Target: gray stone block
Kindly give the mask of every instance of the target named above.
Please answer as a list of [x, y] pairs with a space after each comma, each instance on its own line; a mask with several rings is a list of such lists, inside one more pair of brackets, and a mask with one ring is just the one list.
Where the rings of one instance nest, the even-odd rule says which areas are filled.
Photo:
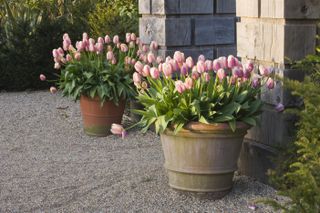
[[163, 17], [158, 17], [152, 16], [154, 17], [144, 17], [140, 18], [139, 25], [139, 34], [142, 41], [143, 42], [149, 44], [153, 40], [157, 41], [159, 45], [164, 46], [165, 46], [165, 40], [166, 36], [165, 31], [165, 18]]
[[234, 0], [215, 0], [217, 1], [216, 4], [216, 13], [220, 14], [224, 13], [225, 14], [229, 13], [230, 14], [236, 13], [236, 1]]
[[191, 27], [191, 19], [189, 18], [167, 18], [165, 21], [165, 32], [166, 30], [165, 36], [166, 34], [165, 42], [165, 46], [186, 46], [191, 45], [192, 28]]
[[227, 44], [234, 44], [235, 42], [235, 18], [233, 17], [210, 17], [208, 18], [196, 18], [195, 21], [195, 44], [198, 45], [206, 45]]
[[150, 14], [151, 12], [151, 0], [139, 0], [139, 14]]
[[218, 47], [217, 50], [217, 56], [215, 57], [225, 56], [234, 55], [235, 57], [237, 53], [236, 46], [231, 46], [227, 47]]
[[200, 4], [199, 1], [189, 0], [152, 0], [152, 14], [160, 14], [164, 15], [166, 14], [170, 15], [175, 14], [213, 14], [214, 10], [214, 7], [213, 0], [201, 0]]

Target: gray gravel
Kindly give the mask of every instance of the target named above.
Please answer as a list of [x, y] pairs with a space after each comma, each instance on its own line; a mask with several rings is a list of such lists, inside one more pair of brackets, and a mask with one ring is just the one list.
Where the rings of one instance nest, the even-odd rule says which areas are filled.
[[[78, 104], [58, 95], [53, 96], [46, 92], [0, 93], [0, 212], [254, 212], [247, 207], [256, 199], [264, 197], [275, 197], [275, 189], [243, 176], [236, 176], [233, 191], [223, 199], [215, 201], [192, 194], [181, 193], [169, 188], [163, 165], [163, 156], [158, 136], [151, 132], [144, 134], [137, 131], [131, 131], [125, 141], [115, 136], [103, 138], [92, 138], [85, 135], [82, 130], [81, 118]], [[256, 212], [275, 212], [266, 206], [258, 205]]]

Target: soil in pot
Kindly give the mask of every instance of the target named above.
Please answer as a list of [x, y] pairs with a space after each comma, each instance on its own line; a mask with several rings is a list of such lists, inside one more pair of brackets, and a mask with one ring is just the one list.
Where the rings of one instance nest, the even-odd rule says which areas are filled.
[[125, 101], [120, 101], [118, 106], [111, 101], [105, 101], [102, 106], [99, 98], [95, 98], [93, 99], [85, 96], [81, 96], [80, 100], [80, 104], [83, 120], [84, 130], [87, 135], [94, 136], [102, 137], [111, 134], [110, 130], [113, 123], [121, 123], [124, 112], [125, 106]]

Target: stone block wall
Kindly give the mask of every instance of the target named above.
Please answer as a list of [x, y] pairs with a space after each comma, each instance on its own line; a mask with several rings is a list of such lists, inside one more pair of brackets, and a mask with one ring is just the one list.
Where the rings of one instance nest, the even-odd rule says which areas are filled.
[[[237, 55], [244, 60], [256, 60], [259, 64], [275, 67], [275, 71], [278, 76], [299, 80], [303, 80], [303, 73], [297, 70], [290, 69], [289, 65], [289, 61], [299, 60], [310, 54], [314, 53], [316, 44], [315, 38], [317, 29], [316, 25], [320, 18], [320, 0], [236, 0], [236, 10], [240, 20], [237, 24]], [[272, 165], [269, 157], [275, 155], [281, 146], [283, 149], [288, 143], [292, 141], [294, 134], [294, 123], [296, 119], [293, 115], [284, 114], [276, 112], [274, 108], [278, 103], [284, 104], [286, 108], [293, 107], [301, 104], [301, 100], [291, 96], [289, 91], [284, 88], [281, 81], [277, 81], [275, 89], [271, 91], [263, 91], [261, 98], [266, 104], [265, 109], [261, 117], [261, 126], [251, 129], [246, 138], [240, 160], [240, 172], [247, 175], [255, 177], [266, 182], [267, 179], [265, 174]]]
[[175, 50], [182, 50], [187, 56], [198, 57], [198, 55], [203, 54], [208, 58], [212, 59], [223, 55], [236, 54], [236, 35], [235, 0], [146, 0], [139, 0], [139, 13], [141, 14], [140, 23], [140, 37], [144, 43], [149, 43], [153, 40], [158, 41], [160, 48], [160, 53], [165, 56], [172, 55]]

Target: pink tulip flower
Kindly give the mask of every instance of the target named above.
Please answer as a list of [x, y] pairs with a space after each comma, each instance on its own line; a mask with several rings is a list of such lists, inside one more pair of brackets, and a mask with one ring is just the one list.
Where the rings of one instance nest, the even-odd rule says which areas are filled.
[[224, 69], [220, 69], [217, 71], [217, 75], [220, 81], [224, 79], [226, 76], [225, 70]]
[[223, 69], [227, 68], [227, 63], [228, 65], [227, 58], [225, 57], [219, 57], [218, 59], [220, 63], [222, 69], [223, 67]]
[[136, 59], [131, 59], [131, 65], [135, 65], [136, 63]]
[[46, 76], [42, 74], [40, 74], [40, 80], [42, 81], [46, 81]]
[[81, 57], [81, 55], [78, 51], [77, 54], [76, 52], [74, 56], [77, 61], [79, 61]]
[[111, 60], [111, 62], [113, 65], [117, 64], [117, 61], [115, 57]]
[[251, 86], [256, 89], [260, 87], [260, 79], [258, 77], [254, 77], [252, 81], [252, 85]]
[[172, 61], [171, 59], [169, 63], [172, 65], [173, 70], [171, 71], [175, 72], [178, 71], [180, 67], [179, 66], [179, 65], [175, 59], [172, 59]]
[[193, 86], [193, 79], [189, 77], [188, 76], [185, 80], [185, 81], [184, 85], [187, 90], [190, 90]]
[[235, 67], [232, 72], [233, 72], [233, 76], [235, 76], [237, 78], [242, 78], [244, 74], [242, 69], [238, 68], [240, 67]]
[[204, 73], [206, 70], [206, 66], [204, 61], [200, 60], [197, 62], [197, 71], [200, 73]]
[[58, 58], [60, 55], [57, 49], [54, 49], [52, 52], [52, 54], [54, 58]]
[[96, 43], [95, 48], [97, 52], [97, 54], [101, 54], [103, 52], [104, 48], [103, 43]]
[[156, 41], [152, 41], [150, 45], [150, 49], [154, 51], [156, 51], [158, 48], [158, 43]]
[[142, 74], [143, 69], [144, 65], [139, 61], [134, 65], [136, 71], [141, 74]]
[[229, 57], [228, 55], [227, 61], [227, 65], [229, 69], [233, 69], [236, 65], [237, 67], [237, 61], [235, 57], [231, 55]]
[[147, 59], [148, 63], [153, 64], [151, 63], [155, 62], [156, 58], [155, 60], [155, 55], [151, 52], [149, 52], [147, 56]]
[[95, 40], [92, 38], [89, 39], [89, 44], [95, 44]]
[[270, 90], [274, 88], [275, 86], [274, 80], [270, 78], [267, 80], [267, 81], [266, 85], [269, 90], [270, 88]]
[[276, 105], [275, 110], [278, 112], [283, 112], [285, 110], [285, 106], [281, 103], [280, 103]]
[[92, 52], [96, 52], [96, 48], [94, 43], [90, 43], [89, 46], [89, 51]]
[[57, 91], [56, 87], [50, 87], [50, 92], [51, 94], [55, 94]]
[[146, 65], [143, 67], [142, 74], [144, 77], [148, 77], [150, 74], [150, 66], [148, 65]]
[[130, 43], [131, 39], [131, 33], [126, 33], [126, 43]]
[[147, 49], [149, 48], [145, 45], [142, 46], [142, 51], [146, 53], [146, 51], [147, 53], [149, 49]]
[[177, 51], [174, 53], [174, 57], [173, 57], [177, 62], [178, 64], [182, 64], [185, 60], [185, 58], [184, 53], [180, 52], [181, 51]]
[[135, 72], [133, 75], [133, 80], [135, 85], [137, 86], [141, 84], [141, 75], [139, 73]]
[[178, 93], [182, 94], [186, 89], [184, 84], [181, 80], [177, 80], [176, 82], [175, 80], [175, 87]]
[[165, 60], [166, 63], [168, 63], [173, 59], [169, 56], [167, 56]]
[[273, 69], [271, 67], [267, 68], [261, 65], [260, 64], [259, 69], [260, 75], [267, 77], [272, 73]]
[[72, 61], [72, 56], [69, 54], [67, 54], [66, 59], [68, 62]]
[[114, 55], [112, 51], [108, 51], [106, 56], [107, 60], [111, 60], [110, 61], [114, 58]]
[[220, 61], [221, 60], [215, 59], [213, 62], [213, 70], [216, 72], [220, 69], [222, 68]]
[[150, 70], [150, 74], [153, 79], [158, 79], [160, 77], [160, 73], [158, 69], [154, 67], [153, 66]]
[[63, 43], [63, 50], [67, 51], [68, 49], [69, 51], [69, 46], [71, 45], [71, 41], [67, 40], [64, 40]]
[[158, 68], [159, 72], [163, 72], [163, 63], [159, 63]]
[[186, 76], [188, 73], [189, 68], [188, 67], [186, 63], [183, 63], [183, 64], [180, 69], [180, 71], [181, 75]]
[[112, 130], [110, 130], [112, 134], [121, 136], [123, 140], [127, 135], [127, 132], [126, 131], [123, 127], [122, 125], [116, 124], [112, 124], [111, 129]]
[[54, 65], [54, 69], [58, 69], [57, 70], [61, 68], [61, 65], [59, 63], [55, 63]]
[[89, 38], [88, 34], [87, 33], [83, 33], [83, 37], [82, 35], [83, 40], [88, 40]]
[[68, 34], [69, 33], [65, 33], [63, 36], [63, 40], [70, 40], [70, 38]]
[[130, 36], [131, 41], [136, 41], [137, 38], [135, 34], [133, 33], [131, 33], [131, 38]]
[[79, 51], [80, 52], [84, 50], [85, 47], [84, 46], [82, 41], [78, 41], [77, 43], [76, 41], [76, 45], [77, 51]]
[[172, 63], [164, 63], [162, 67], [163, 71], [164, 74], [166, 78], [167, 78], [171, 77], [173, 72], [173, 68], [171, 64]]
[[209, 73], [204, 73], [204, 80], [207, 82], [209, 82], [211, 78]]
[[99, 37], [97, 41], [99, 43], [104, 44], [104, 39], [101, 37]]
[[115, 35], [113, 38], [113, 43], [115, 44], [119, 44], [120, 40], [118, 35]]
[[192, 74], [191, 73], [192, 79], [197, 80], [200, 76], [200, 75], [197, 71], [196, 67], [193, 67]]
[[246, 65], [246, 69], [251, 73], [254, 69], [254, 64], [251, 60], [249, 61], [248, 61]]
[[105, 43], [108, 44], [111, 42], [111, 39], [109, 35], [106, 35], [104, 39]]
[[203, 61], [204, 62], [206, 60], [204, 55], [200, 55], [198, 58], [198, 61]]
[[157, 63], [159, 64], [164, 62], [164, 60], [162, 56], [158, 56], [156, 60]]
[[127, 52], [128, 50], [128, 46], [127, 45], [123, 43], [123, 44], [120, 45], [120, 50], [123, 52]]
[[186, 59], [186, 63], [189, 69], [190, 67], [190, 69], [194, 66], [194, 62], [192, 58], [193, 57], [189, 57]]
[[207, 72], [208, 71], [212, 71], [213, 69], [213, 62], [210, 60], [206, 60], [205, 63]]
[[63, 57], [65, 53], [64, 54], [64, 50], [60, 47], [60, 49], [59, 47], [57, 51], [60, 56]]

